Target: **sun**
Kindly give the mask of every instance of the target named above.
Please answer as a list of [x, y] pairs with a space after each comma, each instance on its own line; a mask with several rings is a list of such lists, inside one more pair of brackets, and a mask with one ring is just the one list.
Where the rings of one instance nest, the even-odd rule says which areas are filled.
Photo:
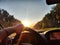
[[31, 24], [28, 20], [25, 20], [23, 21], [22, 22], [25, 27], [30, 27], [31, 25]]

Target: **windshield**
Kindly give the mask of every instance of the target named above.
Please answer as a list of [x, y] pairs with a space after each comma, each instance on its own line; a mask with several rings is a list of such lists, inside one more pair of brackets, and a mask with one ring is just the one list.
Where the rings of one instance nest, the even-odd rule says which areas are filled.
[[31, 27], [35, 25], [35, 24], [43, 19], [48, 12], [49, 14], [51, 9], [52, 11], [52, 7], [56, 5], [50, 5], [50, 6], [46, 4], [46, 0], [0, 0], [0, 8], [6, 10], [9, 14], [15, 16], [13, 17], [21, 21], [23, 24], [28, 25], [30, 26], [28, 27]]

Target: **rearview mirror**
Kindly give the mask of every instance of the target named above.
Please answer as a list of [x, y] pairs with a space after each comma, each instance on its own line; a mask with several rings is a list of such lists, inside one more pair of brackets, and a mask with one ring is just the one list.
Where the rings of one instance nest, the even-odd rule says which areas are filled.
[[60, 3], [60, 0], [46, 0], [46, 3], [49, 5], [53, 4]]

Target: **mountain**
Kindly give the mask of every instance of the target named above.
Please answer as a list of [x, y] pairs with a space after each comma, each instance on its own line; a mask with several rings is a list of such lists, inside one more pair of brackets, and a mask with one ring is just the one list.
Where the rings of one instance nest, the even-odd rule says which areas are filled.
[[20, 23], [22, 22], [14, 18], [14, 16], [9, 14], [6, 10], [2, 9], [0, 9], [0, 28], [4, 28], [9, 27]]
[[57, 28], [58, 27], [59, 29], [60, 25], [60, 4], [56, 4], [58, 5], [54, 6], [50, 12], [51, 13], [47, 13], [43, 19], [35, 24], [34, 27], [34, 29], [38, 29], [49, 28]]

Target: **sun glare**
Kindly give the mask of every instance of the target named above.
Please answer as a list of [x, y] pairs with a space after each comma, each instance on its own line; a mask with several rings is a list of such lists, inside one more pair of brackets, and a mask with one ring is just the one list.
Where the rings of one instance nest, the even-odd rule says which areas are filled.
[[27, 20], [23, 21], [22, 22], [25, 27], [30, 27], [31, 25], [31, 23]]

